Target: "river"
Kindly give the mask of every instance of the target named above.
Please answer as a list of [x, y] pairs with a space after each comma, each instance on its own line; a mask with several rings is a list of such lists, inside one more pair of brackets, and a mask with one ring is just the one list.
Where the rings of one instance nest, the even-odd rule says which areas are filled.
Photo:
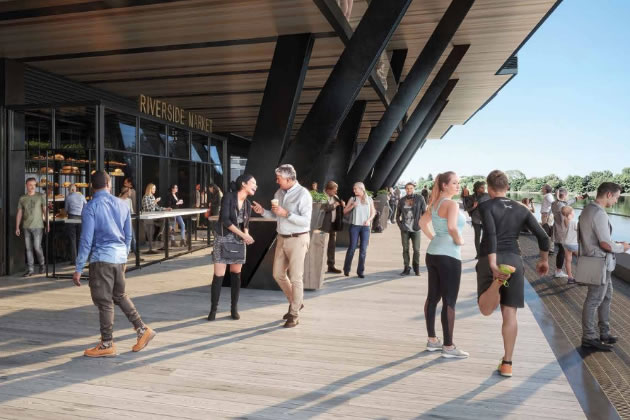
[[[613, 239], [619, 241], [626, 241], [630, 242], [630, 196], [622, 196], [614, 207], [607, 209], [613, 229]], [[528, 197], [534, 199], [534, 204], [536, 211], [535, 216], [540, 221], [541, 194], [535, 193], [508, 193], [508, 197], [519, 201], [523, 198]], [[581, 210], [588, 202], [588, 200], [578, 200], [573, 206], [575, 210], [576, 217], [579, 217]]]

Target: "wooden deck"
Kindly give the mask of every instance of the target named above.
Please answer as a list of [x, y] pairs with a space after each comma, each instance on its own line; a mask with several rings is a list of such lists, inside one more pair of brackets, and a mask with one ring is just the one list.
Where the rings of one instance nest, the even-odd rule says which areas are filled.
[[[228, 319], [230, 291], [224, 287], [218, 320], [208, 324], [210, 259], [206, 250], [129, 274], [128, 290], [145, 321], [159, 332], [155, 340], [141, 353], [131, 353], [134, 334], [121, 312], [117, 310], [115, 335], [120, 355], [116, 358], [95, 360], [82, 357], [82, 350], [98, 340], [97, 310], [91, 303], [88, 286], [73, 288], [68, 280], [2, 278], [0, 289], [0, 419], [122, 418], [147, 419], [185, 418], [190, 419], [243, 418], [252, 419], [354, 418], [459, 418], [463, 419], [522, 418], [584, 419], [584, 414], [548, 344], [528, 307], [521, 311], [513, 378], [503, 379], [494, 372], [502, 353], [499, 313], [487, 318], [480, 315], [476, 306], [476, 291], [471, 231], [467, 231], [464, 268], [455, 333], [455, 343], [472, 354], [468, 360], [443, 359], [438, 354], [423, 352], [426, 335], [422, 311], [426, 290], [426, 271], [419, 277], [400, 277], [401, 262], [398, 229], [390, 227], [385, 233], [372, 236], [366, 278], [329, 276], [322, 291], [308, 292], [299, 327], [284, 330], [280, 319], [288, 306], [280, 292], [245, 290], [241, 291], [241, 321]], [[337, 260], [345, 255], [340, 248]]]

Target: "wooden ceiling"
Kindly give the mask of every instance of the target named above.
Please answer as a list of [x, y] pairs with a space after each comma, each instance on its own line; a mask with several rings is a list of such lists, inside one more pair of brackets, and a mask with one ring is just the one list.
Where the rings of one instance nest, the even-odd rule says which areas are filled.
[[[343, 50], [344, 46], [312, 0], [149, 0], [124, 2], [84, 0], [0, 0], [0, 56], [22, 60], [26, 63], [126, 97], [135, 98], [141, 93], [164, 98], [177, 105], [201, 113], [214, 120], [214, 131], [231, 132], [247, 137], [252, 137], [274, 50], [276, 36], [310, 32], [316, 39], [293, 130], [297, 131]], [[429, 138], [441, 138], [451, 125], [464, 123], [509, 79], [510, 75], [496, 75], [497, 71], [527, 37], [554, 5], [557, 0], [477, 0], [453, 40], [453, 45], [469, 43], [471, 47], [456, 71], [459, 82], [450, 96], [450, 102], [430, 134]], [[403, 80], [449, 4], [450, 0], [414, 0], [386, 50], [408, 48], [408, 54], [402, 75]], [[379, 121], [385, 107], [371, 86], [367, 83], [359, 96], [369, 103], [358, 140], [366, 140], [372, 127]], [[355, 28], [367, 6], [366, 0], [356, 0], [351, 25]], [[409, 111], [411, 113], [435, 73], [436, 69]]]

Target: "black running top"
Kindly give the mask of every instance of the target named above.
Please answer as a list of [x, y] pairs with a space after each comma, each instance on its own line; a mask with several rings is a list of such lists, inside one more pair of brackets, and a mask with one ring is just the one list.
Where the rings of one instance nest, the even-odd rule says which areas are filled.
[[485, 256], [494, 253], [508, 253], [521, 254], [518, 239], [522, 229], [526, 227], [537, 237], [539, 248], [543, 251], [549, 251], [550, 243], [549, 238], [529, 209], [520, 203], [503, 197], [498, 197], [481, 203], [478, 207], [480, 211], [483, 229], [482, 240], [480, 246], [480, 256]]

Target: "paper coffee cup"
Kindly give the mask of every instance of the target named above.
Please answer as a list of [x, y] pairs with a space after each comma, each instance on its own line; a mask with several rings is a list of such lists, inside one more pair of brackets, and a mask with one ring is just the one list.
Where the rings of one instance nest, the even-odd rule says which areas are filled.
[[279, 205], [279, 200], [277, 199], [272, 199], [271, 202], [272, 207], [275, 207]]

